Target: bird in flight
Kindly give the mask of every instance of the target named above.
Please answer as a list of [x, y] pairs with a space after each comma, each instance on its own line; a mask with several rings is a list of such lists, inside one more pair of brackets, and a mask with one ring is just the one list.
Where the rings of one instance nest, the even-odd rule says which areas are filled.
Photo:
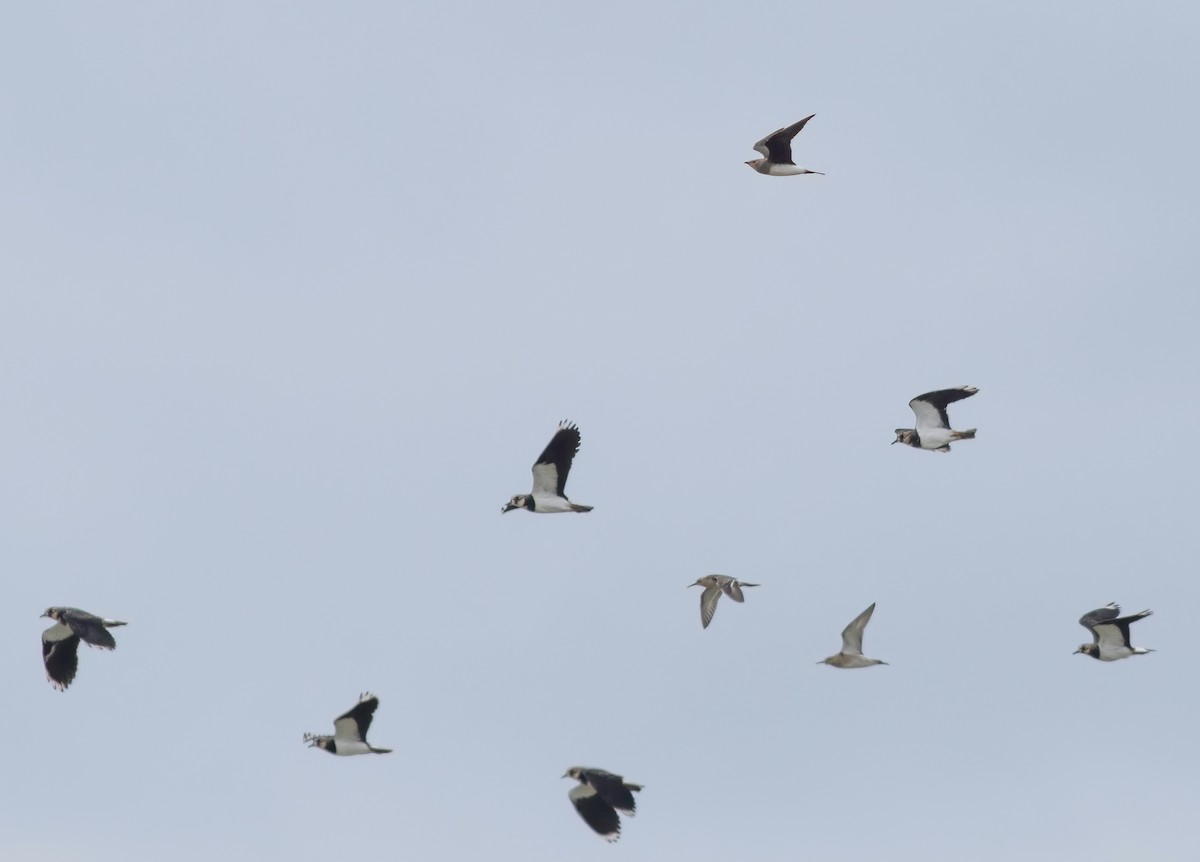
[[946, 453], [950, 452], [950, 443], [957, 440], [975, 439], [976, 429], [957, 431], [951, 429], [946, 407], [950, 404], [972, 396], [979, 391], [976, 387], [964, 386], [925, 393], [914, 398], [908, 403], [916, 417], [916, 429], [895, 429], [896, 438], [891, 443], [903, 443], [916, 448]]
[[688, 586], [700, 586], [705, 587], [701, 594], [700, 605], [702, 627], [707, 628], [713, 617], [719, 600], [722, 594], [726, 595], [738, 603], [744, 602], [743, 587], [755, 587], [759, 584], [743, 582], [725, 575], [714, 574], [701, 577]]
[[873, 603], [848, 624], [842, 633], [842, 648], [839, 653], [817, 662], [844, 669], [853, 669], [889, 663], [880, 660], [866, 657], [862, 653], [862, 641], [865, 628], [872, 616], [875, 609], [875, 603]]
[[392, 753], [392, 749], [374, 748], [365, 739], [380, 699], [369, 693], [361, 695], [358, 703], [351, 709], [334, 720], [334, 735], [305, 734], [303, 740], [311, 747], [317, 747], [332, 754], [340, 756], [349, 756], [373, 753], [377, 754]]
[[1133, 647], [1130, 642], [1130, 624], [1153, 614], [1151, 610], [1144, 610], [1121, 618], [1119, 605], [1114, 602], [1087, 613], [1079, 620], [1080, 625], [1088, 629], [1093, 634], [1093, 642], [1083, 644], [1074, 652], [1085, 654], [1101, 661], [1114, 661], [1155, 651], [1151, 649], [1140, 647]]
[[574, 424], [564, 421], [559, 424], [557, 431], [532, 467], [533, 483], [532, 493], [526, 494], [517, 494], [503, 507], [502, 514], [518, 508], [538, 513], [583, 512], [591, 511], [593, 507], [573, 503], [565, 495], [566, 482], [574, 457], [578, 451], [581, 440], [579, 429]]
[[78, 666], [77, 650], [81, 640], [94, 647], [110, 650], [116, 649], [116, 641], [107, 629], [126, 625], [126, 622], [106, 619], [76, 608], [64, 607], [50, 607], [41, 616], [53, 619], [56, 623], [42, 633], [42, 645], [43, 661], [48, 679], [57, 690], [64, 691], [75, 678]]
[[777, 130], [764, 137], [754, 145], [754, 149], [764, 157], [747, 161], [744, 163], [761, 174], [772, 176], [786, 176], [823, 173], [796, 166], [793, 160], [792, 151], [792, 140], [816, 114], [808, 116], [794, 124]]
[[575, 779], [580, 783], [569, 791], [569, 798], [581, 818], [596, 832], [610, 842], [616, 841], [620, 834], [620, 819], [617, 812], [622, 812], [630, 816], [634, 816], [636, 804], [632, 792], [642, 790], [642, 786], [625, 782], [622, 776], [613, 774], [601, 769], [578, 767], [570, 767], [562, 777]]

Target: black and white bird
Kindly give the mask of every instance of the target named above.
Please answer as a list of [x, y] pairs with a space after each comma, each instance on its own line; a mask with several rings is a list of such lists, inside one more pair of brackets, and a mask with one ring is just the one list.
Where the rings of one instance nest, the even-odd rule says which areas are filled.
[[875, 609], [875, 603], [873, 603], [848, 624], [842, 633], [842, 648], [839, 653], [817, 662], [844, 669], [853, 669], [889, 663], [880, 660], [866, 657], [862, 653], [862, 643], [865, 627], [870, 620]]
[[976, 394], [979, 390], [971, 385], [955, 388], [929, 392], [912, 399], [909, 404], [916, 417], [916, 429], [895, 429], [896, 438], [892, 443], [903, 443], [916, 448], [946, 453], [950, 452], [950, 442], [975, 438], [977, 428], [958, 432], [951, 429], [946, 406]]
[[361, 695], [358, 703], [350, 710], [334, 720], [335, 733], [331, 735], [305, 734], [303, 740], [309, 743], [309, 747], [316, 747], [339, 756], [348, 756], [372, 753], [378, 754], [391, 753], [392, 749], [374, 748], [365, 739], [379, 703], [379, 699], [371, 693]]
[[642, 790], [642, 786], [625, 782], [623, 777], [600, 769], [580, 767], [570, 767], [562, 777], [574, 778], [581, 783], [569, 791], [569, 798], [582, 819], [596, 832], [610, 842], [616, 841], [620, 834], [620, 824], [619, 811], [631, 816], [635, 814], [635, 800], [631, 792]]
[[1084, 654], [1102, 661], [1114, 661], [1155, 651], [1151, 649], [1140, 647], [1133, 647], [1130, 642], [1130, 624], [1152, 614], [1152, 610], [1145, 610], [1121, 618], [1119, 605], [1114, 602], [1089, 612], [1079, 619], [1079, 623], [1092, 632], [1094, 642], [1081, 645], [1075, 652]]
[[729, 596], [733, 600], [740, 603], [744, 602], [743, 587], [755, 587], [760, 585], [742, 581], [724, 575], [715, 574], [702, 577], [689, 586], [700, 586], [704, 587], [700, 600], [700, 609], [703, 628], [707, 628], [713, 617], [719, 600], [722, 594]]
[[807, 117], [790, 126], [779, 129], [766, 136], [754, 145], [755, 151], [761, 153], [764, 158], [749, 160], [744, 163], [761, 174], [773, 176], [786, 176], [806, 174], [821, 174], [821, 172], [799, 167], [794, 163], [792, 153], [792, 140], [816, 114]]
[[502, 508], [502, 513], [521, 508], [538, 513], [589, 512], [593, 507], [573, 503], [565, 496], [565, 487], [573, 459], [580, 447], [581, 437], [579, 430], [574, 424], [564, 421], [559, 424], [556, 433], [532, 467], [533, 487], [531, 494], [517, 494]]
[[110, 650], [116, 649], [116, 641], [107, 629], [126, 625], [126, 622], [106, 619], [76, 608], [62, 607], [50, 607], [41, 616], [53, 619], [56, 623], [42, 633], [43, 661], [48, 679], [57, 690], [64, 691], [75, 678], [78, 665], [77, 649], [81, 640], [94, 647]]

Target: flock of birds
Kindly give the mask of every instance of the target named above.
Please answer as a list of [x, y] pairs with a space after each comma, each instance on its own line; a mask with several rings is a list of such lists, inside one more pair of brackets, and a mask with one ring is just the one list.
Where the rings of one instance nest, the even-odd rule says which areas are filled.
[[[42, 633], [43, 661], [48, 680], [62, 692], [74, 681], [78, 667], [78, 647], [81, 641], [99, 649], [114, 650], [117, 644], [109, 629], [128, 624], [70, 607], [51, 607], [42, 614], [55, 622]], [[535, 513], [590, 512], [594, 507], [571, 502], [566, 495], [566, 481], [582, 439], [578, 427], [564, 420], [532, 467], [533, 485], [531, 492], [514, 495], [501, 512], [523, 509]], [[635, 815], [636, 802], [632, 793], [643, 790], [641, 785], [626, 782], [621, 775], [590, 767], [570, 767], [562, 777], [578, 781], [567, 795], [581, 818], [597, 833], [610, 842], [620, 837], [620, 813]], [[966, 386], [927, 392], [908, 402], [916, 417], [915, 428], [896, 429], [894, 442], [933, 452], [948, 453], [952, 442], [976, 438], [976, 428], [960, 431], [951, 428], [946, 406], [977, 394], [976, 387]], [[1148, 610], [1122, 617], [1116, 602], [1083, 614], [1078, 622], [1092, 633], [1092, 640], [1074, 651], [1107, 662], [1154, 651], [1130, 645], [1130, 624], [1153, 613]], [[303, 742], [337, 756], [391, 753], [391, 749], [373, 747], [366, 738], [380, 699], [366, 692], [351, 709], [335, 719], [333, 735], [304, 734]], [[815, 114], [761, 138], [753, 148], [764, 157], [745, 162], [756, 171], [772, 177], [821, 173], [797, 166], [792, 158], [792, 141]], [[842, 649], [817, 663], [841, 669], [856, 669], [888, 663], [862, 654], [863, 633], [875, 610], [874, 602], [848, 624], [842, 632]], [[746, 600], [742, 589], [760, 586], [724, 575], [712, 574], [698, 578], [691, 586], [701, 586], [700, 609], [702, 628], [709, 627], [722, 594], [739, 604]]]

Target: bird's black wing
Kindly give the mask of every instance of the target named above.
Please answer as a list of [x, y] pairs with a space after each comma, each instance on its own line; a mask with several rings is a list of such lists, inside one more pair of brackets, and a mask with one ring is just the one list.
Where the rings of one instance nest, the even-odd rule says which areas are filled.
[[368, 731], [373, 719], [373, 715], [379, 704], [379, 699], [372, 695], [363, 695], [358, 704], [334, 721], [335, 729], [335, 738], [365, 740]]
[[950, 424], [946, 410], [947, 405], [969, 397], [977, 393], [977, 388], [968, 386], [925, 393], [911, 400], [909, 404], [917, 419], [917, 430], [932, 427], [950, 429]]
[[63, 610], [60, 622], [68, 626], [74, 634], [90, 645], [105, 649], [115, 649], [116, 642], [113, 636], [103, 624], [102, 618], [84, 611], [72, 608]]
[[65, 690], [72, 682], [76, 675], [78, 664], [77, 650], [81, 639], [67, 626], [59, 623], [44, 631], [42, 638], [43, 660], [47, 676], [57, 690]]
[[579, 784], [568, 793], [570, 799], [580, 817], [596, 832], [610, 842], [617, 841], [620, 833], [620, 820], [616, 811], [597, 793], [595, 788], [585, 784]]
[[554, 494], [565, 498], [565, 487], [573, 459], [580, 447], [581, 437], [579, 430], [574, 424], [563, 421], [557, 431], [533, 466], [534, 493]]
[[1080, 618], [1079, 624], [1092, 632], [1094, 643], [1100, 643], [1100, 636], [1096, 627], [1112, 621], [1120, 615], [1120, 607], [1115, 602], [1108, 605], [1088, 612]]
[[586, 774], [589, 783], [594, 787], [601, 798], [615, 809], [631, 814], [635, 813], [636, 803], [631, 790], [641, 788], [636, 785], [628, 785], [624, 782], [623, 777], [601, 770], [588, 770]]
[[787, 164], [794, 164], [792, 153], [792, 140], [816, 114], [807, 117], [790, 126], [779, 129], [764, 138], [755, 145], [755, 149], [765, 155], [772, 163]]

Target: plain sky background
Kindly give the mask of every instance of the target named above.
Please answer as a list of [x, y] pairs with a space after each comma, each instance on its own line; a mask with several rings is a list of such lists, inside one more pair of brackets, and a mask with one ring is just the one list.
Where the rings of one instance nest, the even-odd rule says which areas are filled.
[[[1196, 859], [1200, 698], [1196, 689], [1198, 341], [1197, 5], [1189, 3], [617, 3], [67, 3], [11, 5], [0, 28], [3, 205], [0, 209], [3, 579], [0, 675], [6, 684], [0, 858], [17, 862], [392, 859], [453, 860], [834, 860], [1184, 862]], [[66, 694], [51, 689], [39, 661], [40, 612], [68, 604], [127, 621], [114, 654], [81, 648], [79, 677]], [[499, 514], [562, 417], [583, 430], [568, 491], [591, 515]], [[574, 815], [561, 774], [572, 764], [602, 767], [647, 785], [618, 845], [607, 846]], [[980, 430], [947, 457], [889, 445], [916, 393], [968, 383], [981, 393], [951, 408], [954, 427]], [[1134, 642], [1159, 652], [1110, 665], [1076, 655], [1080, 614], [1112, 600], [1157, 613], [1134, 627]], [[340, 759], [302, 746], [368, 689], [382, 698], [370, 739], [394, 755]], [[744, 167], [757, 139], [812, 112], [796, 161], [827, 176], [768, 179]], [[865, 651], [892, 665], [849, 672], [813, 665], [839, 648], [841, 627], [876, 600]], [[763, 584], [701, 630], [694, 579], [712, 571]]]

